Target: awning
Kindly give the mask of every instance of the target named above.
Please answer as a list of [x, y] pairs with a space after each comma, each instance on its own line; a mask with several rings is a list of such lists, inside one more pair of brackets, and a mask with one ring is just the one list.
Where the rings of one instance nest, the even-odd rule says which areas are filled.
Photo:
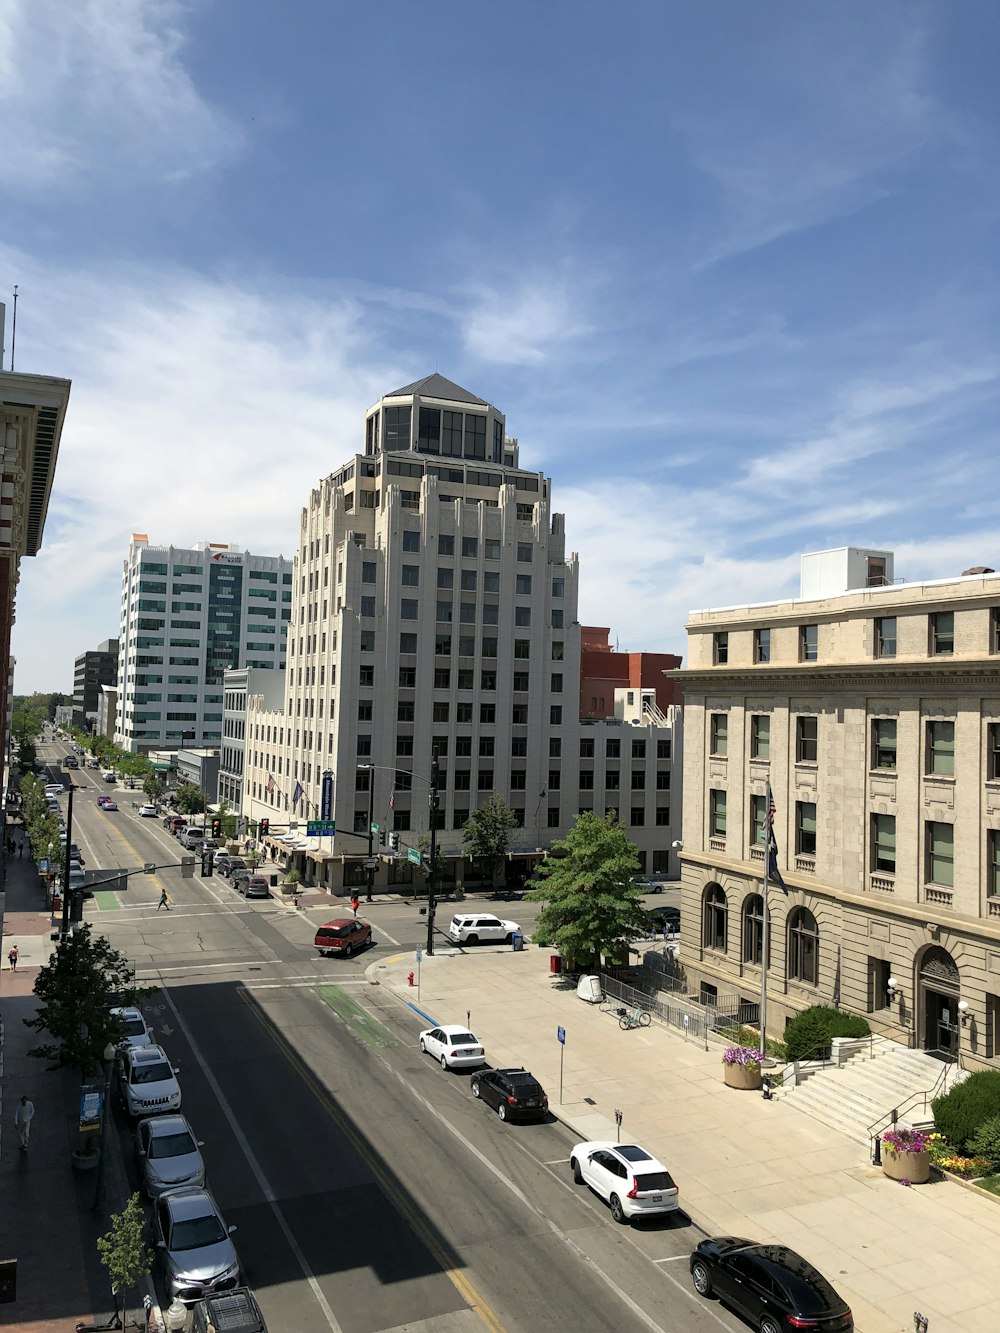
[[306, 856], [315, 862], [322, 863], [328, 860], [337, 860], [342, 859], [326, 849], [310, 849], [306, 851]]

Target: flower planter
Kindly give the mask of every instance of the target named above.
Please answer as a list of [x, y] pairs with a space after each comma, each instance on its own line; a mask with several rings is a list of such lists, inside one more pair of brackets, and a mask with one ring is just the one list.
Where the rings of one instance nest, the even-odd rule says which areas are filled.
[[76, 1171], [88, 1171], [97, 1167], [101, 1150], [86, 1152], [74, 1150], [71, 1154], [72, 1167]]
[[928, 1150], [912, 1152], [892, 1152], [883, 1148], [882, 1155], [883, 1171], [886, 1176], [896, 1181], [905, 1180], [912, 1184], [921, 1184], [929, 1181], [930, 1155]]
[[753, 1064], [724, 1064], [724, 1081], [726, 1086], [732, 1088], [740, 1090], [759, 1090], [762, 1085], [761, 1066]]

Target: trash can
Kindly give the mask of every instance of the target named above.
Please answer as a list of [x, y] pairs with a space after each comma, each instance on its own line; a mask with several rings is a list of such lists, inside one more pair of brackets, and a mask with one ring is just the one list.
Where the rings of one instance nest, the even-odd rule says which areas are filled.
[[550, 956], [550, 974], [559, 974], [562, 970], [562, 955], [554, 954]]
[[524, 947], [524, 936], [522, 932], [514, 932], [511, 937], [512, 949], [514, 951], [522, 951]]

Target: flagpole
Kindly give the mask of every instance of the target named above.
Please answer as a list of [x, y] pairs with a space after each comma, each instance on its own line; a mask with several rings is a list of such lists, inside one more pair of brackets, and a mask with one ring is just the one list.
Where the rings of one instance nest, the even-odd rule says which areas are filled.
[[762, 884], [762, 937], [761, 960], [761, 982], [759, 1016], [759, 1042], [761, 1052], [766, 1055], [767, 978], [769, 958], [769, 911], [768, 896], [770, 849], [771, 845], [772, 795], [768, 780], [765, 794], [764, 853]]

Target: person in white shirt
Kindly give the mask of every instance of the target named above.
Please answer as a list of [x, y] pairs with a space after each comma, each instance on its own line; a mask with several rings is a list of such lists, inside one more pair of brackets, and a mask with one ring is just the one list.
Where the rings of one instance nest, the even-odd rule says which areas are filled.
[[21, 1151], [27, 1151], [29, 1141], [31, 1124], [35, 1113], [35, 1109], [33, 1104], [26, 1095], [22, 1096], [15, 1110], [14, 1123], [19, 1132]]

